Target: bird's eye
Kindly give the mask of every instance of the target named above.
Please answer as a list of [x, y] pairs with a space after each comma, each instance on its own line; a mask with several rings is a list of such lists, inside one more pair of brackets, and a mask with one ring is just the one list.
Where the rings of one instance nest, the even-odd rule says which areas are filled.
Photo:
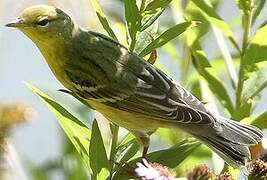
[[36, 23], [40, 26], [46, 26], [48, 24], [49, 20], [45, 18], [46, 19], [43, 19]]

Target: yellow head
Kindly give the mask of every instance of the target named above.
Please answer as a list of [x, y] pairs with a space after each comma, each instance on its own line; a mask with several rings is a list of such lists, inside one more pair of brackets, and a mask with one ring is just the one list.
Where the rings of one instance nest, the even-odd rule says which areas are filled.
[[70, 37], [75, 26], [71, 18], [65, 13], [61, 10], [55, 7], [46, 5], [39, 5], [37, 6], [33, 6], [25, 9], [19, 17], [15, 20], [7, 24], [6, 26], [11, 27], [15, 27], [20, 30], [36, 43], [47, 43], [54, 40], [63, 39]]

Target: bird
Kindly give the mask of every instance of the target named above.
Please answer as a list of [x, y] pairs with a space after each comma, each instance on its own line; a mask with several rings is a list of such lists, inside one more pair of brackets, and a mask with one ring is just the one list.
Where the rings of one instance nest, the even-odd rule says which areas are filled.
[[62, 84], [66, 89], [86, 102], [91, 107], [100, 113], [113, 123], [125, 128], [135, 135], [140, 140], [143, 145], [143, 157], [147, 154], [150, 142], [150, 135], [161, 127], [174, 129], [178, 131], [185, 131], [202, 142], [219, 155], [230, 165], [236, 167], [240, 167], [245, 165], [251, 160], [249, 146], [257, 144], [261, 141], [263, 134], [258, 128], [249, 125], [245, 125], [233, 120], [215, 114], [209, 111], [200, 100], [199, 100], [187, 90], [153, 65], [129, 50], [123, 45], [116, 41], [102, 34], [79, 27], [75, 21], [67, 14], [62, 10], [56, 7], [48, 5], [37, 5], [26, 8], [17, 19], [5, 25], [8, 27], [13, 27], [17, 28], [29, 38], [30, 38], [40, 51], [54, 75]]

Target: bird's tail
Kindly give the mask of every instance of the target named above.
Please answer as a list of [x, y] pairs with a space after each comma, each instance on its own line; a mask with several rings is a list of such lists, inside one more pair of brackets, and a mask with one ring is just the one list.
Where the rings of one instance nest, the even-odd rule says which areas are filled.
[[248, 146], [258, 144], [263, 136], [261, 131], [255, 127], [249, 125], [245, 125], [238, 122], [221, 117], [219, 117], [218, 120], [222, 126], [216, 129], [216, 128], [207, 129], [203, 128], [206, 133], [199, 133], [199, 131], [191, 132], [192, 135], [194, 135], [222, 157], [227, 163], [233, 166], [238, 167], [245, 165], [247, 161], [251, 158], [250, 152]]

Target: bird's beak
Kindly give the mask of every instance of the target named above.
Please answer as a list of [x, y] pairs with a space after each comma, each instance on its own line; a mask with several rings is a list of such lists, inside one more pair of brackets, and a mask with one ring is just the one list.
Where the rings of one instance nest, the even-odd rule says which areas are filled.
[[14, 27], [18, 28], [21, 27], [25, 27], [26, 25], [26, 23], [22, 20], [24, 19], [18, 18], [6, 24], [5, 26], [10, 27]]

